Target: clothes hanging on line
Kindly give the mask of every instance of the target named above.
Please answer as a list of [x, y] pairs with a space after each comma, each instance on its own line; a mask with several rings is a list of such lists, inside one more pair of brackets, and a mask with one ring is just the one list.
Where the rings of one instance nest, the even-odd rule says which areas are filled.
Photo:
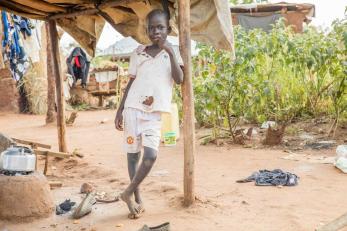
[[24, 36], [23, 33], [20, 33], [21, 36], [20, 36], [23, 42], [24, 49], [29, 58], [32, 63], [35, 63], [40, 61], [40, 52], [42, 47], [41, 40], [42, 26], [44, 25], [41, 21], [37, 20], [31, 20], [32, 27], [31, 28], [31, 36]]
[[19, 32], [20, 31], [23, 35], [25, 39], [27, 35], [28, 36], [31, 36], [32, 34], [32, 29], [36, 28], [34, 26], [29, 19], [16, 15], [12, 15], [13, 21]]
[[[4, 60], [3, 55], [2, 49], [1, 50], [0, 48], [1, 53], [0, 51], [0, 69], [2, 69], [6, 68]], [[3, 27], [2, 18], [0, 18], [1, 22], [0, 23], [0, 41], [2, 41], [3, 35], [4, 35], [3, 31], [4, 33]], [[1, 49], [2, 47], [2, 45], [0, 45], [1, 46]], [[3, 42], [0, 43], [1, 44]]]
[[29, 60], [24, 50], [22, 42], [19, 35], [19, 27], [16, 26], [13, 19], [17, 17], [14, 14], [8, 15], [6, 11], [2, 11], [1, 16], [3, 28], [3, 34], [4, 32], [2, 43], [4, 62], [9, 61], [10, 65], [10, 69], [13, 77], [18, 82], [24, 75], [28, 69], [30, 65]]

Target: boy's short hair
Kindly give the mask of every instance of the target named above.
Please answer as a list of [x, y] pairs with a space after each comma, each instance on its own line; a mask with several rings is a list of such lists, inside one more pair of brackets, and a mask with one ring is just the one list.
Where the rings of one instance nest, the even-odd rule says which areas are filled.
[[164, 16], [167, 22], [168, 27], [169, 25], [170, 16], [169, 13], [161, 9], [155, 9], [153, 10], [149, 13], [148, 14], [146, 17], [147, 27], [149, 23], [149, 20], [155, 16], [160, 15], [160, 16]]

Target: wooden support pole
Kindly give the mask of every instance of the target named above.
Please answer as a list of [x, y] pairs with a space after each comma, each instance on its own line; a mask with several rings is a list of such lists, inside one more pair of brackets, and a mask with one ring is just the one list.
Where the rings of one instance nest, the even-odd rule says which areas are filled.
[[57, 104], [57, 122], [58, 134], [59, 152], [67, 152], [66, 138], [65, 133], [66, 133], [65, 114], [65, 104], [63, 88], [63, 82], [60, 67], [59, 43], [58, 34], [55, 20], [49, 20], [48, 22], [49, 28], [49, 32], [47, 36], [51, 37], [50, 38], [51, 44], [51, 50], [53, 62], [53, 73], [55, 77], [56, 84]]
[[98, 96], [99, 99], [98, 106], [101, 107], [103, 106], [103, 96], [101, 95]]
[[47, 175], [48, 167], [49, 157], [48, 153], [45, 157], [45, 159], [44, 172], [43, 170], [44, 175]]
[[47, 57], [47, 105], [46, 124], [57, 122], [56, 121], [56, 106], [55, 79], [53, 73], [53, 56], [51, 48], [51, 40], [49, 34], [49, 27], [48, 22], [45, 22], [46, 35], [47, 45], [46, 51]]
[[184, 204], [187, 206], [191, 205], [195, 200], [194, 180], [195, 160], [195, 129], [194, 125], [195, 121], [194, 110], [194, 96], [192, 82], [191, 48], [190, 25], [190, 0], [178, 0], [179, 28], [179, 34], [180, 50], [181, 54], [184, 64], [184, 79], [182, 87], [183, 103], [183, 118], [184, 152]]
[[[35, 163], [35, 171], [37, 171], [38, 167], [38, 156], [35, 152], [35, 160], [36, 158]], [[37, 149], [37, 145], [36, 144], [32, 144], [34, 145], [31, 145], [32, 150], [33, 149]]]

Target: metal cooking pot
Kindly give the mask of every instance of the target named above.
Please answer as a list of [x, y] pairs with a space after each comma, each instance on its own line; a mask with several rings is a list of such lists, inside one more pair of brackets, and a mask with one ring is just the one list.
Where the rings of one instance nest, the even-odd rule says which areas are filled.
[[31, 172], [35, 170], [36, 158], [36, 157], [34, 153], [30, 148], [22, 146], [12, 146], [7, 149], [1, 153], [0, 158], [0, 169], [5, 171], [22, 172]]

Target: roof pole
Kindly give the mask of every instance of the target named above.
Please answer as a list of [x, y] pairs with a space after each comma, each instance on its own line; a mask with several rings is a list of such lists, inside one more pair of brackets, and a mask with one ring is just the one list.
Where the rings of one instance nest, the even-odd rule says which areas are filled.
[[45, 22], [45, 35], [47, 43], [46, 42], [47, 68], [47, 107], [46, 120], [46, 124], [52, 123], [56, 122], [56, 109], [55, 111], [56, 100], [55, 91], [56, 93], [55, 86], [55, 82], [53, 70], [53, 61], [51, 45], [51, 40], [49, 34], [49, 26], [48, 22]]
[[195, 199], [194, 181], [195, 159], [195, 127], [194, 104], [193, 100], [194, 96], [192, 82], [191, 46], [190, 25], [190, 0], [179, 0], [178, 10], [179, 14], [179, 35], [180, 51], [184, 64], [184, 79], [182, 87], [183, 105], [183, 118], [184, 150], [184, 205], [188, 206], [194, 203]]
[[50, 19], [48, 22], [49, 33], [47, 35], [51, 43], [52, 65], [53, 63], [52, 74], [54, 75], [56, 84], [57, 104], [57, 124], [58, 134], [59, 152], [67, 152], [66, 138], [65, 131], [66, 133], [65, 114], [65, 103], [63, 89], [63, 82], [60, 67], [59, 43], [56, 21]]

